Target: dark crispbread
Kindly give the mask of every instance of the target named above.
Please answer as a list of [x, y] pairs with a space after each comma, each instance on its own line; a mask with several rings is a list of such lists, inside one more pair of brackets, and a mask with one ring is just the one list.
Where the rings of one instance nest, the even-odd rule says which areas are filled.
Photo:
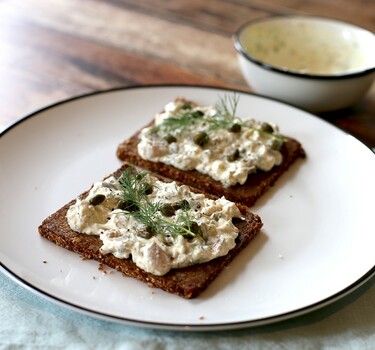
[[[120, 259], [110, 254], [106, 255], [100, 253], [100, 249], [102, 242], [98, 236], [88, 235], [75, 232], [69, 226], [66, 217], [67, 210], [76, 200], [72, 201], [44, 220], [39, 227], [39, 232], [41, 236], [62, 247], [80, 254], [83, 258], [96, 260], [123, 273], [124, 275], [136, 278], [142, 281], [147, 282], [149, 286], [159, 288], [167, 292], [175, 294], [185, 298], [194, 298], [204, 291], [210, 283], [248, 244], [252, 239], [260, 230], [262, 226], [262, 222], [258, 216], [250, 212], [247, 207], [238, 205], [243, 215], [244, 220], [239, 219], [234, 222], [239, 230], [239, 234], [236, 240], [236, 246], [225, 256], [217, 258], [207, 263], [199, 264], [184, 268], [174, 269], [163, 276], [158, 276], [148, 273], [136, 266], [131, 259]], [[118, 177], [124, 168], [130, 165], [126, 164], [113, 174]], [[87, 195], [88, 191], [81, 195], [83, 196]]]
[[[133, 136], [119, 144], [117, 151], [118, 158], [124, 161], [127, 161], [150, 171], [160, 174], [174, 180], [181, 182], [198, 189], [206, 193], [210, 193], [219, 196], [224, 196], [229, 200], [251, 206], [271, 187], [272, 187], [278, 178], [299, 158], [304, 158], [305, 154], [304, 150], [298, 141], [289, 137], [285, 137], [286, 142], [283, 143], [281, 150], [283, 157], [282, 163], [271, 170], [266, 172], [262, 171], [258, 171], [249, 175], [247, 181], [242, 185], [239, 184], [225, 188], [220, 182], [213, 179], [209, 176], [194, 170], [190, 171], [181, 170], [169, 165], [159, 162], [153, 162], [142, 158], [139, 154], [137, 148], [140, 131], [138, 131]], [[147, 126], [153, 125], [152, 122]]]

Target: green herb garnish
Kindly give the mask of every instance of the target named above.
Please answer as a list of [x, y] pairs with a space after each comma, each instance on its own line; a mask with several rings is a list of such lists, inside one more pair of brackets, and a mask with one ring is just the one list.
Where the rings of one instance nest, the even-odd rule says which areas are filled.
[[167, 118], [159, 125], [151, 128], [150, 132], [163, 134], [168, 143], [175, 142], [176, 138], [170, 134], [176, 133], [180, 133], [202, 120], [206, 123], [208, 127], [207, 132], [209, 133], [219, 129], [226, 129], [231, 132], [238, 133], [244, 128], [252, 130], [256, 130], [261, 133], [269, 135], [279, 140], [278, 144], [285, 142], [285, 138], [282, 136], [277, 134], [268, 123], [264, 123], [258, 128], [252, 127], [245, 123], [241, 122], [240, 118], [236, 116], [239, 99], [239, 95], [235, 93], [230, 95], [225, 95], [218, 100], [214, 107], [216, 113], [212, 116], [205, 116], [202, 110], [190, 108], [181, 108], [175, 113], [173, 117]]
[[231, 95], [224, 95], [224, 97], [220, 97], [218, 102], [215, 105], [216, 114], [212, 118], [208, 119], [211, 124], [210, 129], [213, 130], [222, 128], [226, 128], [228, 129], [232, 128], [234, 124], [239, 125], [241, 124], [235, 123], [236, 113], [237, 108], [239, 100], [239, 96], [236, 94]]
[[195, 235], [201, 233], [200, 226], [197, 227], [197, 223], [190, 218], [189, 211], [190, 207], [186, 205], [182, 205], [179, 207], [182, 211], [175, 222], [168, 221], [160, 215], [165, 205], [159, 202], [154, 203], [147, 197], [150, 190], [150, 185], [147, 181], [148, 172], [140, 172], [134, 173], [134, 169], [130, 167], [123, 171], [119, 181], [123, 191], [123, 197], [121, 202], [127, 204], [121, 210], [145, 226], [146, 230], [152, 234], [169, 235], [173, 236], [180, 235], [187, 237], [195, 237]]
[[165, 134], [170, 133], [174, 131], [182, 131], [196, 123], [199, 118], [203, 116], [203, 112], [198, 110], [186, 109], [182, 109], [175, 113], [174, 117], [167, 118], [159, 125], [154, 127], [149, 131], [152, 133], [156, 133], [160, 131]]
[[274, 137], [277, 141], [272, 143], [272, 149], [277, 149], [281, 148], [282, 143], [285, 142], [285, 137], [281, 135], [276, 134], [275, 131], [271, 125], [267, 123], [262, 123], [259, 128], [255, 128], [250, 126], [245, 123], [240, 123], [240, 118], [236, 117], [236, 113], [239, 100], [239, 96], [237, 94], [229, 95], [224, 95], [224, 97], [219, 99], [218, 103], [215, 106], [217, 113], [209, 120], [211, 124], [210, 130], [214, 130], [218, 129], [225, 128], [231, 132], [240, 132], [242, 128], [256, 130], [261, 133]]

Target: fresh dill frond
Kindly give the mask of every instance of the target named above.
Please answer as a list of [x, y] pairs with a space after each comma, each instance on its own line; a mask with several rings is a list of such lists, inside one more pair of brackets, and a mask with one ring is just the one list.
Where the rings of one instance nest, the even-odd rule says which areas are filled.
[[192, 118], [190, 114], [185, 113], [180, 116], [173, 117], [165, 119], [162, 124], [159, 125], [159, 130], [161, 130], [165, 132], [169, 132], [177, 130], [181, 130], [181, 131], [194, 124], [196, 120]]
[[164, 119], [162, 123], [150, 129], [150, 133], [159, 133], [165, 137], [172, 134], [180, 133], [201, 121], [206, 124], [209, 132], [214, 132], [220, 129], [225, 129], [234, 132], [239, 132], [243, 129], [253, 130], [265, 135], [272, 137], [278, 141], [273, 144], [283, 144], [287, 139], [273, 130], [268, 130], [261, 127], [254, 127], [243, 121], [236, 115], [240, 96], [236, 93], [231, 94], [227, 94], [218, 97], [218, 101], [214, 105], [214, 114], [210, 116], [204, 113], [200, 110], [196, 108], [181, 109], [176, 112], [172, 117]]
[[236, 118], [237, 108], [239, 100], [239, 96], [235, 93], [231, 95], [227, 94], [219, 98], [218, 102], [214, 106], [216, 113], [209, 119], [210, 125], [210, 130], [224, 129], [222, 128], [228, 129], [232, 128], [234, 124], [243, 126], [242, 123], [239, 123], [239, 120], [235, 120]]
[[[220, 97], [215, 107], [217, 113], [212, 117], [210, 121], [211, 125], [211, 130], [221, 129], [224, 128], [234, 132], [237, 130], [238, 132], [242, 128], [250, 129], [269, 136], [277, 140], [277, 141], [272, 144], [278, 144], [278, 148], [282, 146], [279, 144], [286, 141], [285, 137], [274, 132], [273, 128], [267, 123], [263, 123], [260, 127], [252, 127], [245, 123], [241, 122], [241, 119], [236, 116], [239, 99], [239, 96], [235, 93], [232, 95], [224, 95], [224, 97]], [[262, 126], [265, 124], [268, 126], [266, 129]]]
[[193, 230], [194, 222], [191, 218], [188, 211], [190, 208], [182, 206], [182, 215], [178, 215], [176, 222], [170, 221], [161, 216], [160, 211], [163, 204], [159, 202], [152, 203], [148, 197], [149, 191], [154, 190], [155, 186], [150, 185], [147, 181], [148, 172], [138, 172], [134, 174], [134, 170], [130, 167], [128, 167], [123, 172], [119, 180], [119, 182], [123, 191], [123, 198], [119, 208], [139, 222], [144, 225], [147, 231], [153, 234], [168, 235], [174, 236], [179, 235], [190, 237], [194, 237], [196, 234]]
[[[156, 133], [160, 132], [164, 134], [177, 132], [181, 132], [185, 130], [200, 121], [202, 116], [203, 118], [205, 113], [197, 109], [188, 109], [179, 109], [172, 117], [164, 119], [162, 123], [149, 129], [151, 133]], [[215, 105], [216, 115], [209, 118], [205, 118], [205, 121], [210, 125], [210, 129], [226, 128], [232, 125], [235, 118], [239, 97], [236, 93], [232, 95], [224, 95], [224, 97], [219, 97], [218, 101]]]
[[216, 112], [217, 110], [216, 118], [231, 121], [233, 121], [236, 116], [236, 113], [239, 100], [239, 96], [235, 93], [231, 95], [226, 94], [222, 97], [219, 97], [219, 99], [215, 106]]
[[131, 167], [127, 167], [123, 172], [119, 180], [119, 182], [122, 187], [124, 194], [124, 199], [129, 201], [134, 204], [138, 204], [142, 199], [147, 198], [146, 193], [149, 183], [146, 182], [145, 178], [150, 173], [146, 172], [138, 172], [134, 173], [135, 169]]
[[166, 134], [177, 131], [181, 132], [194, 124], [198, 121], [198, 111], [190, 110], [184, 110], [179, 111], [172, 117], [164, 119], [162, 123], [156, 126], [151, 129], [151, 133], [161, 132]]

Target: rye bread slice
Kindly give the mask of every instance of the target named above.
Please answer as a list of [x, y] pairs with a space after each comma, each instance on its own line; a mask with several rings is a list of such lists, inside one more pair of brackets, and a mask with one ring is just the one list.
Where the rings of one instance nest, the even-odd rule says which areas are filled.
[[[262, 171], [258, 171], [249, 175], [247, 181], [242, 185], [239, 184], [226, 188], [219, 182], [206, 175], [194, 170], [190, 171], [185, 171], [163, 163], [144, 160], [138, 153], [137, 148], [139, 141], [140, 129], [133, 136], [119, 144], [117, 150], [117, 155], [120, 160], [129, 162], [134, 164], [149, 171], [157, 173], [174, 180], [181, 182], [198, 189], [203, 192], [213, 194], [219, 197], [224, 196], [229, 200], [240, 203], [251, 207], [269, 188], [273, 186], [278, 178], [287, 171], [290, 166], [299, 158], [305, 158], [305, 152], [301, 144], [296, 140], [285, 136], [286, 142], [283, 143], [281, 150], [283, 157], [283, 161], [279, 166], [275, 166], [271, 171], [266, 172]], [[152, 125], [153, 121], [147, 125], [148, 126]], [[188, 103], [191, 101], [184, 100]]]
[[[90, 235], [83, 234], [73, 231], [69, 226], [66, 218], [66, 214], [69, 208], [76, 200], [72, 200], [56, 212], [45, 219], [39, 227], [39, 232], [41, 236], [58, 245], [79, 254], [85, 259], [92, 259], [104, 264], [119, 271], [125, 275], [136, 278], [147, 283], [151, 287], [159, 288], [167, 292], [178, 295], [184, 298], [194, 298], [204, 291], [207, 287], [249, 243], [260, 230], [262, 226], [261, 218], [249, 211], [247, 207], [238, 204], [245, 220], [236, 219], [235, 224], [239, 230], [239, 234], [236, 240], [236, 246], [225, 256], [217, 258], [207, 263], [199, 264], [184, 268], [174, 269], [163, 276], [158, 276], [148, 273], [136, 266], [134, 262], [130, 259], [120, 259], [110, 254], [105, 255], [100, 252], [100, 248], [102, 243], [99, 237]], [[121, 173], [130, 164], [126, 164], [113, 174], [118, 177]], [[87, 191], [81, 195], [84, 196], [89, 192]]]

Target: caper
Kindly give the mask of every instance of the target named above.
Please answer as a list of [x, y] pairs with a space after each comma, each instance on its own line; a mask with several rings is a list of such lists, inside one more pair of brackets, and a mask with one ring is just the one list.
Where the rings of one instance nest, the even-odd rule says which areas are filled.
[[272, 150], [276, 150], [277, 151], [281, 149], [283, 142], [281, 139], [273, 139], [271, 143], [270, 147]]
[[137, 236], [138, 236], [145, 239], [150, 239], [154, 234], [152, 230], [149, 226], [147, 226], [145, 231], [141, 231], [137, 232]]
[[89, 200], [90, 204], [94, 205], [95, 206], [100, 204], [106, 199], [105, 195], [101, 194], [98, 194], [96, 195]]
[[240, 153], [238, 149], [235, 150], [235, 151], [227, 156], [227, 160], [231, 162], [238, 160], [240, 156]]
[[230, 132], [236, 133], [240, 132], [242, 128], [240, 124], [236, 123], [234, 123], [234, 125], [233, 123], [229, 129]]
[[170, 144], [173, 143], [177, 141], [176, 137], [174, 137], [174, 136], [170, 134], [166, 136], [165, 139], [169, 145]]
[[202, 231], [201, 228], [197, 222], [193, 221], [190, 226], [190, 231], [194, 233], [195, 234], [201, 234]]
[[146, 182], [141, 184], [141, 188], [140, 188], [143, 193], [147, 195], [151, 194], [153, 191], [153, 185], [149, 183]]
[[181, 209], [186, 210], [190, 209], [190, 205], [188, 201], [185, 199], [174, 203], [173, 206], [174, 209], [176, 210]]
[[123, 210], [131, 212], [138, 211], [139, 209], [138, 205], [131, 201], [127, 200], [120, 200], [117, 205], [117, 209]]
[[185, 226], [183, 227], [192, 233], [190, 233], [186, 232], [182, 234], [183, 236], [184, 237], [189, 239], [193, 238], [192, 232], [194, 235], [199, 234], [203, 233], [202, 232], [201, 228], [197, 222], [193, 221], [194, 222], [191, 222], [189, 226]]
[[202, 131], [196, 134], [193, 139], [196, 144], [202, 147], [208, 143], [209, 139], [209, 137], [207, 133]]
[[192, 111], [191, 116], [194, 118], [199, 118], [203, 116], [204, 116], [204, 112], [201, 111], [201, 110], [197, 110], [193, 112]]
[[261, 131], [269, 133], [273, 133], [274, 131], [273, 127], [268, 123], [267, 122], [263, 122], [261, 125], [260, 130], [261, 128]]
[[142, 180], [144, 176], [141, 172], [137, 172], [134, 176], [134, 177], [137, 181], [141, 181]]
[[161, 206], [160, 211], [164, 216], [169, 217], [174, 215], [175, 211], [175, 210], [172, 205], [173, 204], [166, 203]]
[[192, 104], [188, 102], [185, 102], [181, 107], [181, 109], [191, 109], [192, 108]]
[[126, 204], [126, 202], [121, 200], [122, 201], [119, 201], [116, 207], [116, 209], [125, 210]]

